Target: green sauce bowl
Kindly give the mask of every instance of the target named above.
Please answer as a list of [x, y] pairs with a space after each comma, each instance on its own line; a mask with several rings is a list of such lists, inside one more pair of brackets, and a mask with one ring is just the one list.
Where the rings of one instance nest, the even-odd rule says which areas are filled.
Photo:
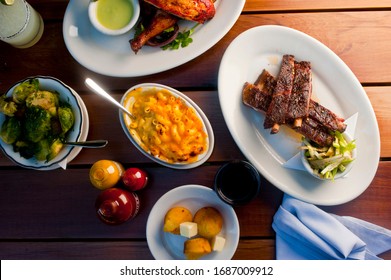
[[126, 33], [130, 31], [136, 24], [139, 18], [140, 14], [140, 5], [138, 0], [97, 0], [90, 3], [88, 7], [88, 13], [90, 21], [95, 28], [102, 33], [108, 35], [121, 35]]

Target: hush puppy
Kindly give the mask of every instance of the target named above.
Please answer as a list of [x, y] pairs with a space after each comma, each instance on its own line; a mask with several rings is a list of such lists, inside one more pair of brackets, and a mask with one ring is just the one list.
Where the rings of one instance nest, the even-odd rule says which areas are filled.
[[186, 222], [191, 222], [193, 217], [191, 212], [187, 208], [179, 206], [178, 207], [174, 207], [169, 210], [166, 214], [164, 220], [163, 232], [167, 232], [179, 235], [180, 233], [180, 224]]
[[185, 241], [184, 246], [184, 253], [187, 259], [191, 260], [195, 260], [200, 258], [205, 255], [211, 253], [211, 247], [209, 242], [207, 239], [200, 237], [197, 238], [189, 239]]
[[221, 213], [216, 209], [212, 207], [204, 207], [200, 209], [199, 209], [194, 216], [193, 222], [197, 223], [198, 227], [198, 234], [203, 237], [210, 239], [217, 235], [221, 230], [223, 225], [223, 219]]

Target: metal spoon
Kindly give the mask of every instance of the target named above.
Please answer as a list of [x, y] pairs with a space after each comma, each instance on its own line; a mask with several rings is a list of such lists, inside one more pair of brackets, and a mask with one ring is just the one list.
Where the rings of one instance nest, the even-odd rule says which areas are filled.
[[99, 148], [104, 147], [107, 145], [108, 141], [106, 140], [91, 140], [89, 141], [71, 142], [65, 142], [64, 145], [78, 146], [88, 148]]
[[133, 119], [136, 119], [136, 117], [124, 107], [119, 103], [102, 88], [94, 81], [92, 79], [88, 78], [85, 80], [85, 84], [92, 90], [99, 95], [105, 98], [115, 105], [124, 112], [128, 115]]

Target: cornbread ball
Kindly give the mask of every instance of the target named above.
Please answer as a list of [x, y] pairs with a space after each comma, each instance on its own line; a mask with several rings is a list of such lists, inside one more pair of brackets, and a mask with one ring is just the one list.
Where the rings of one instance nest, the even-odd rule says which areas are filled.
[[193, 217], [192, 218], [192, 213], [188, 209], [184, 207], [178, 206], [179, 207], [174, 207], [169, 210], [166, 214], [164, 220], [164, 224], [163, 231], [166, 232], [179, 235], [180, 233], [180, 224], [186, 222], [191, 222]]
[[211, 253], [211, 247], [209, 242], [206, 238], [198, 237], [197, 238], [189, 239], [185, 241], [184, 246], [184, 253], [189, 260], [194, 260], [198, 259], [207, 254]]
[[222, 216], [218, 210], [212, 207], [204, 207], [200, 209], [199, 209], [194, 216], [193, 222], [197, 223], [198, 227], [198, 234], [203, 237], [208, 238], [212, 238], [218, 234], [221, 231], [223, 223], [223, 219]]

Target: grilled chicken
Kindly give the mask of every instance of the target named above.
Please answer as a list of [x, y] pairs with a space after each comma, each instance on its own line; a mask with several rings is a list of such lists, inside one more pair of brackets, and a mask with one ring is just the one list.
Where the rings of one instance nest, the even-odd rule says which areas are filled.
[[215, 14], [215, 8], [213, 0], [145, 0], [145, 2], [149, 3], [160, 9], [176, 16], [183, 19], [203, 23], [208, 20], [212, 18]]
[[142, 23], [145, 29], [137, 36], [130, 40], [131, 49], [136, 53], [151, 39], [160, 34], [167, 29], [177, 25], [177, 23], [180, 19], [184, 19], [203, 23], [207, 20], [211, 19], [215, 14], [214, 0], [145, 0], [139, 2], [142, 6]]
[[173, 26], [178, 22], [178, 18], [173, 15], [161, 10], [156, 10], [156, 14], [153, 17], [151, 21], [139, 35], [130, 41], [131, 49], [136, 53], [152, 38], [163, 32], [165, 30]]

